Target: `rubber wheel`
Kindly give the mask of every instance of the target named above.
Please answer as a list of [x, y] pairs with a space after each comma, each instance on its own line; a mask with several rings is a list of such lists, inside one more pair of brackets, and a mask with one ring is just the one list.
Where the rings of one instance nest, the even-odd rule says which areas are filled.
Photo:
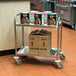
[[65, 55], [63, 53], [60, 57], [61, 60], [65, 60]]
[[19, 62], [15, 61], [16, 65], [20, 65], [22, 63], [21, 59], [18, 59]]
[[[63, 64], [60, 62], [60, 64], [59, 65], [57, 65], [57, 67], [56, 67], [57, 69], [62, 69], [63, 68]], [[60, 65], [60, 66], [59, 66]]]

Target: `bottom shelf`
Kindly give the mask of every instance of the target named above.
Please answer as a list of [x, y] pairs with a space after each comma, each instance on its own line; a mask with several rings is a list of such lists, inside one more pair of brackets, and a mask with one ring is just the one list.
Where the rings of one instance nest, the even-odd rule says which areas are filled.
[[22, 47], [18, 50], [17, 55], [21, 55], [21, 56], [25, 55], [29, 55], [42, 56], [49, 56], [56, 57], [57, 53], [57, 48], [51, 48], [49, 52], [50, 53], [43, 55], [45, 54], [30, 54], [29, 47], [30, 46], [24, 46]]
[[[46, 57], [48, 59], [49, 59], [54, 62], [51, 63], [56, 66], [58, 69], [62, 69], [63, 68], [63, 64], [62, 64], [61, 60], [65, 60], [65, 58], [64, 54], [60, 54], [59, 53], [60, 57], [61, 58], [57, 59], [57, 48], [51, 48], [49, 54], [47, 55], [48, 54], [44, 55], [41, 55], [37, 54], [39, 55], [35, 54], [30, 54], [29, 46], [24, 46], [20, 48], [17, 53], [17, 56], [14, 56], [15, 62], [17, 65], [23, 64], [22, 63], [22, 61], [20, 57], [18, 56], [27, 56], [25, 57], [30, 56], [35, 56], [35, 59], [38, 55], [40, 58], [43, 57], [41, 58]], [[59, 49], [59, 51], [60, 51], [60, 50]]]

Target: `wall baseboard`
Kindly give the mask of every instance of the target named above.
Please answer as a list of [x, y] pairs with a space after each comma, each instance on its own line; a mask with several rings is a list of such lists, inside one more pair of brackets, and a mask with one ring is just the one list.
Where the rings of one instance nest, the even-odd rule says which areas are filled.
[[[11, 50], [6, 50], [0, 51], [0, 56], [3, 56], [8, 55], [15, 54], [15, 49], [9, 49]], [[16, 49], [19, 50], [21, 48]]]
[[0, 56], [10, 55], [11, 54], [15, 54], [15, 49], [10, 49], [12, 50], [8, 50], [0, 51]]

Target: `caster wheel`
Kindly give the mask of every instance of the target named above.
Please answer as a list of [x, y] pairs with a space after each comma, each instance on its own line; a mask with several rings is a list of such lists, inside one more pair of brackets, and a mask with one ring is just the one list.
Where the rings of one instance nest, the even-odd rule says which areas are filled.
[[65, 55], [63, 53], [60, 57], [61, 60], [65, 60]]
[[59, 63], [58, 64], [56, 68], [58, 69], [62, 69], [63, 68], [63, 64], [61, 62]]
[[21, 59], [19, 59], [15, 61], [16, 65], [20, 65], [22, 63]]

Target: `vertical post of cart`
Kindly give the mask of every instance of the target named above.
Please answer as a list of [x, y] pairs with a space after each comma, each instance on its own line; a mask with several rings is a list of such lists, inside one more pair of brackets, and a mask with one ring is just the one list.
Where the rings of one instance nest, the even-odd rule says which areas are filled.
[[[16, 19], [19, 14], [20, 16], [20, 13], [18, 14], [14, 17], [14, 33], [15, 37], [14, 35], [15, 39], [15, 57], [14, 55], [15, 63], [18, 65], [20, 65], [22, 62], [19, 56], [17, 56], [17, 38], [16, 25]], [[23, 37], [23, 36], [22, 35], [22, 37]]]

